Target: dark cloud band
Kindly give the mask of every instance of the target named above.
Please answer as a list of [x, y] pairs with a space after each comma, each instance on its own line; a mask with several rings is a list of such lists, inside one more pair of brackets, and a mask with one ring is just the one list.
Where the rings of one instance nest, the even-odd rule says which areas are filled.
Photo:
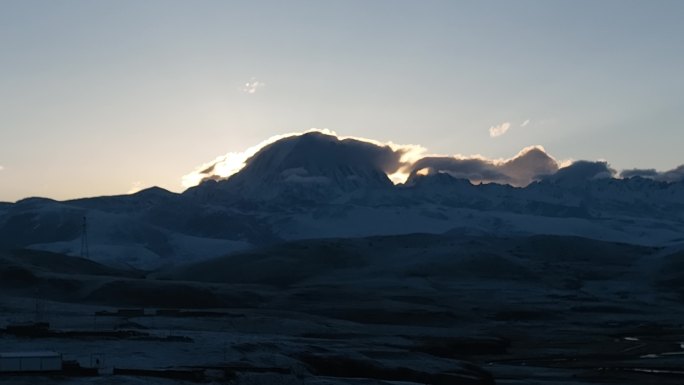
[[483, 158], [435, 157], [425, 157], [416, 162], [413, 166], [411, 174], [413, 177], [418, 173], [424, 174], [437, 173], [445, 173], [460, 179], [467, 179], [473, 182], [508, 184], [516, 186], [525, 186], [532, 182], [557, 172], [559, 168], [558, 162], [546, 153], [543, 148], [536, 146], [527, 148], [511, 159], [503, 160], [491, 160]]
[[637, 169], [625, 170], [620, 173], [622, 178], [628, 178], [639, 177], [659, 181], [672, 183], [684, 181], [684, 165], [681, 165], [676, 168], [668, 171], [663, 172], [659, 172], [654, 169]]

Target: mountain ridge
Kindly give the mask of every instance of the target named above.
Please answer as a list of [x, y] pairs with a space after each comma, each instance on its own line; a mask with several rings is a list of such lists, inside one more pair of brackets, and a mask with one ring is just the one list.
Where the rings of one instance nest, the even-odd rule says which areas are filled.
[[[318, 132], [278, 140], [256, 152], [239, 172], [222, 180], [208, 180], [179, 194], [155, 187], [132, 194], [57, 201], [43, 198], [30, 198], [0, 206], [0, 248], [29, 248], [80, 256], [83, 216], [88, 218], [88, 234], [92, 259], [113, 265], [153, 268], [209, 258], [291, 240], [341, 237], [348, 238], [417, 233], [440, 234], [489, 234], [494, 236], [542, 234], [585, 237], [599, 240], [656, 246], [684, 243], [684, 181], [667, 182], [638, 176], [620, 179], [613, 178], [614, 173], [605, 162], [579, 162], [545, 175], [523, 187], [494, 183], [476, 183], [458, 177], [446, 167], [432, 161], [431, 169], [412, 169], [405, 183], [394, 185], [387, 176], [404, 166], [401, 151], [352, 139], [342, 140]], [[549, 160], [543, 151], [533, 148], [526, 153], [533, 159]], [[548, 165], [532, 171], [535, 175], [550, 169]]]

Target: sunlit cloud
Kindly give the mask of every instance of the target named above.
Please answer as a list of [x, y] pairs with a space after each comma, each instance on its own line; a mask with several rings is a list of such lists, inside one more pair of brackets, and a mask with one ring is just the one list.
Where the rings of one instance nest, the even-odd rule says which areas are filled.
[[388, 166], [388, 177], [395, 183], [402, 183], [408, 178], [413, 164], [425, 155], [426, 149], [420, 145], [408, 144], [397, 144], [393, 142], [383, 142], [371, 139], [351, 136], [342, 136], [331, 130], [314, 128], [303, 132], [295, 132], [273, 136], [241, 152], [229, 152], [199, 166], [193, 171], [182, 177], [182, 185], [187, 188], [197, 185], [207, 179], [225, 179], [238, 172], [245, 166], [248, 159], [253, 156], [263, 148], [279, 140], [308, 133], [315, 132], [336, 137], [340, 140], [350, 139], [382, 147], [387, 147], [397, 154], [398, 159], [395, 165]]
[[530, 120], [531, 119], [527, 119], [519, 125], [521, 126], [519, 127], [526, 127], [528, 124], [529, 126]]
[[495, 126], [491, 126], [489, 129], [489, 133], [490, 137], [495, 138], [504, 135], [509, 130], [511, 126], [511, 122], [504, 122], [500, 124]]
[[301, 133], [289, 133], [285, 134], [273, 136], [241, 152], [231, 152], [217, 157], [213, 160], [205, 163], [196, 168], [196, 170], [183, 176], [182, 179], [182, 185], [187, 188], [197, 185], [205, 179], [214, 178], [226, 178], [236, 173], [244, 167], [247, 160], [265, 146], [283, 138], [297, 135]]
[[[447, 174], [459, 179], [465, 179], [475, 183], [496, 183], [522, 187], [534, 182], [544, 180], [561, 183], [615, 177], [617, 173], [605, 160], [590, 161], [567, 159], [558, 160], [549, 154], [539, 145], [526, 147], [512, 157], [495, 159], [479, 155], [442, 155], [428, 154], [424, 147], [414, 144], [401, 144], [351, 136], [342, 136], [328, 129], [313, 128], [303, 132], [295, 132], [273, 136], [241, 152], [229, 152], [199, 166], [193, 171], [182, 177], [182, 185], [187, 188], [195, 186], [206, 180], [224, 180], [237, 173], [252, 162], [252, 158], [270, 145], [282, 140], [297, 143], [297, 137], [312, 133], [322, 134], [329, 137], [317, 139], [321, 143], [338, 143], [337, 150], [328, 154], [335, 161], [352, 165], [356, 164], [367, 165], [383, 171], [394, 184], [405, 183], [409, 185], [419, 178], [437, 173]], [[668, 182], [684, 181], [684, 165], [662, 173], [651, 169], [625, 170], [621, 176], [627, 178], [636, 176]], [[291, 168], [282, 172], [287, 182], [312, 183], [329, 183], [326, 175], [310, 174], [306, 168]], [[129, 193], [138, 192], [143, 184], [135, 181]], [[304, 146], [302, 151], [319, 150], [320, 148]]]
[[260, 89], [266, 86], [267, 85], [263, 82], [259, 81], [255, 78], [253, 78], [249, 81], [245, 82], [241, 88], [239, 89], [243, 92], [249, 94], [254, 94]]
[[143, 185], [141, 181], [136, 181], [132, 183], [131, 187], [127, 192], [127, 194], [134, 194], [142, 190], [143, 189]]
[[428, 168], [422, 168], [417, 171], [416, 170], [416, 175], [422, 176], [426, 176], [429, 175], [430, 171], [430, 169]]
[[408, 145], [350, 136], [341, 136], [330, 130], [313, 128], [307, 131], [290, 133], [274, 136], [241, 152], [229, 152], [199, 166], [193, 171], [182, 177], [183, 186], [188, 188], [210, 179], [218, 180], [225, 179], [235, 174], [245, 167], [249, 159], [265, 147], [280, 140], [315, 132], [332, 136], [341, 141], [349, 139], [362, 143], [370, 144], [382, 148], [386, 148], [394, 154], [389, 160], [384, 160], [381, 167], [387, 174], [389, 179], [396, 184], [405, 183], [412, 174], [422, 175], [432, 172], [446, 172], [455, 177], [488, 183], [506, 183], [518, 186], [523, 186], [557, 171], [561, 163], [546, 153], [542, 146], [527, 147], [511, 158], [503, 159], [492, 159], [479, 155], [464, 156], [460, 155], [447, 156], [441, 155], [427, 155], [424, 147], [413, 144]]
[[573, 164], [576, 160], [572, 158], [568, 158], [568, 159], [559, 160], [559, 166], [560, 168], [564, 168], [569, 166]]

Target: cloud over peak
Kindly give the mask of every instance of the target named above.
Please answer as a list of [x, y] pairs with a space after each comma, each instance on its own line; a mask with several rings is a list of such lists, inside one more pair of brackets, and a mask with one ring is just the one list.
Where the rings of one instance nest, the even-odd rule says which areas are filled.
[[680, 165], [674, 169], [662, 172], [660, 172], [654, 169], [637, 169], [623, 170], [620, 175], [623, 178], [628, 178], [639, 177], [663, 182], [667, 182], [671, 183], [684, 181], [684, 165]]
[[[527, 147], [510, 159], [489, 159], [479, 155], [469, 156], [456, 155], [452, 156], [432, 155], [426, 156], [426, 149], [419, 145], [411, 144], [407, 145], [350, 136], [341, 136], [327, 129], [313, 129], [300, 133], [291, 133], [274, 136], [242, 152], [229, 152], [199, 166], [192, 172], [184, 176], [182, 180], [184, 187], [192, 187], [205, 180], [217, 180], [226, 179], [252, 163], [254, 159], [277, 144], [283, 153], [287, 151], [288, 161], [294, 161], [292, 167], [300, 167], [298, 157], [315, 159], [317, 163], [324, 164], [331, 161], [353, 165], [365, 164], [382, 171], [396, 184], [405, 182], [411, 175], [423, 170], [424, 173], [447, 173], [457, 178], [466, 179], [475, 182], [509, 184], [516, 186], [524, 186], [558, 170], [560, 164], [540, 146]], [[276, 162], [271, 160], [268, 167], [280, 167], [281, 158]], [[303, 174], [300, 169], [293, 178], [301, 178]], [[328, 147], [328, 144], [337, 144], [336, 148]], [[265, 164], [262, 158], [258, 163]]]
[[[377, 165], [395, 183], [405, 180], [407, 176], [412, 163], [419, 159], [426, 150], [420, 145], [403, 145], [390, 142], [382, 142], [370, 139], [347, 136], [341, 136], [330, 130], [313, 128], [304, 132], [279, 135], [273, 136], [242, 152], [230, 152], [201, 165], [191, 172], [182, 177], [182, 183], [184, 187], [192, 187], [205, 180], [212, 179], [216, 180], [225, 179], [243, 169], [256, 154], [277, 142], [313, 134], [319, 134], [347, 146], [349, 154], [355, 154], [348, 160], [353, 161], [366, 161]], [[331, 154], [323, 152], [319, 155], [324, 160], [325, 156]], [[317, 154], [308, 154], [313, 157]]]
[[572, 163], [566, 167], [561, 168], [555, 173], [544, 179], [558, 183], [570, 185], [576, 185], [591, 180], [609, 178], [613, 178], [617, 173], [615, 169], [611, 168], [607, 161], [591, 161], [581, 160]]
[[473, 182], [509, 184], [515, 186], [525, 186], [534, 181], [539, 180], [544, 176], [557, 172], [559, 168], [558, 162], [546, 153], [542, 146], [531, 146], [522, 150], [512, 158], [506, 159], [488, 159], [481, 156], [464, 157], [459, 155], [455, 156], [431, 156], [422, 158], [413, 165], [412, 174], [422, 171], [423, 174], [440, 173], [445, 173], [459, 179], [467, 179]]
[[[342, 136], [326, 129], [312, 129], [304, 132], [297, 132], [274, 136], [241, 152], [229, 152], [199, 166], [182, 178], [182, 185], [187, 188], [197, 185], [205, 180], [219, 180], [226, 179], [248, 167], [251, 175], [279, 170], [290, 181], [321, 182], [326, 170], [337, 169], [376, 170], [385, 174], [395, 184], [404, 183], [412, 177], [441, 173], [460, 179], [466, 179], [474, 183], [495, 183], [523, 187], [533, 182], [543, 180], [556, 183], [582, 183], [588, 180], [614, 178], [619, 174], [605, 161], [558, 161], [541, 146], [526, 147], [509, 159], [492, 159], [477, 155], [468, 156], [458, 155], [429, 155], [423, 146], [412, 144], [406, 145], [350, 136]], [[661, 181], [675, 182], [684, 180], [684, 165], [662, 173], [652, 169], [625, 170], [619, 175], [623, 178], [639, 177]]]

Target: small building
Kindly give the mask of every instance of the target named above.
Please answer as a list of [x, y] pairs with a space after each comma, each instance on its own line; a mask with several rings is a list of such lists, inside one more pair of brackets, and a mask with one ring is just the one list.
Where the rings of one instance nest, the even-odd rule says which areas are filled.
[[62, 370], [62, 355], [56, 352], [48, 351], [38, 351], [34, 352], [14, 352], [0, 353], [0, 373], [5, 372], [57, 372]]

